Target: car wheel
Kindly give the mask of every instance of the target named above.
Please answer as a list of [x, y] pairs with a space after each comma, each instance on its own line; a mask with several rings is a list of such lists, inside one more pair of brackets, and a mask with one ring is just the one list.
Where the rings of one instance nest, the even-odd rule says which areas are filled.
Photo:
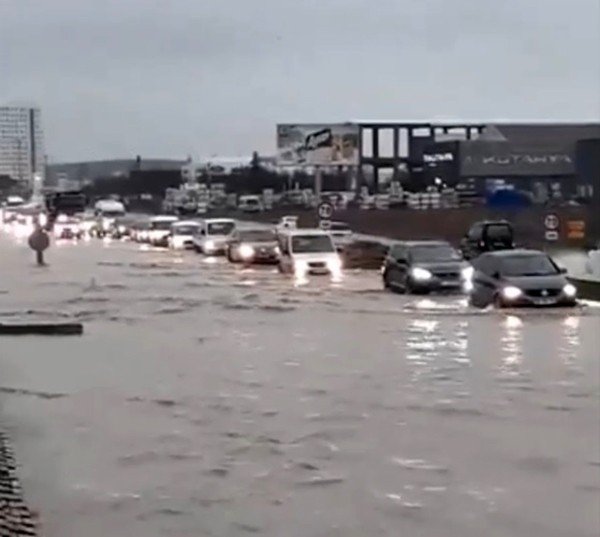
[[494, 295], [493, 303], [495, 308], [498, 309], [503, 309], [507, 306], [506, 305], [499, 294]]

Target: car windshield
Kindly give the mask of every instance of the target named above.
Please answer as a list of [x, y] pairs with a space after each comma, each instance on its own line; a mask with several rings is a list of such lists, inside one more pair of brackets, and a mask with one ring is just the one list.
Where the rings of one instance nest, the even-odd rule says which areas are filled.
[[230, 235], [235, 228], [235, 224], [232, 222], [213, 222], [209, 223], [207, 227], [209, 235]]
[[271, 242], [275, 240], [275, 237], [272, 231], [268, 230], [248, 230], [244, 231], [239, 231], [239, 237], [240, 241], [257, 242]]
[[172, 223], [172, 221], [155, 221], [150, 223], [150, 229], [155, 230], [170, 230]]
[[512, 232], [510, 226], [499, 224], [501, 225], [491, 225], [487, 227], [486, 231], [486, 235], [489, 240], [493, 241], [512, 242]]
[[410, 255], [413, 261], [418, 262], [454, 261], [457, 261], [461, 259], [460, 255], [454, 248], [449, 245], [433, 245], [429, 246], [418, 246], [410, 248]]
[[112, 210], [114, 211], [102, 211], [102, 216], [106, 218], [115, 218], [120, 217], [124, 215], [124, 211], [118, 211]]
[[192, 235], [196, 234], [199, 228], [199, 226], [193, 225], [183, 225], [179, 226], [175, 226], [173, 229], [173, 234], [178, 235]]
[[541, 254], [539, 255], [524, 255], [512, 256], [502, 259], [500, 265], [500, 271], [501, 275], [510, 277], [529, 276], [541, 276], [558, 274], [559, 270], [552, 260], [546, 255]]
[[300, 235], [292, 237], [292, 247], [291, 249], [293, 253], [327, 253], [336, 251], [329, 236], [325, 235]]

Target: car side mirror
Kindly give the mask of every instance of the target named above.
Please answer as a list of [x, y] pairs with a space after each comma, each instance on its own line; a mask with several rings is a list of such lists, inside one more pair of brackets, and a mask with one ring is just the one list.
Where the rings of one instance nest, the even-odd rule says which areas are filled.
[[493, 273], [492, 276], [493, 279], [498, 280], [500, 279], [500, 273], [497, 271]]
[[559, 273], [564, 275], [568, 273], [568, 272], [567, 268], [563, 267], [559, 267]]

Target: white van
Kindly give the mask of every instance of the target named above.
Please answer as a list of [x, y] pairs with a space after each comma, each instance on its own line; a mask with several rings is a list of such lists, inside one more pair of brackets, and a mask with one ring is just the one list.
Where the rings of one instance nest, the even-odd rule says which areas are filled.
[[147, 234], [148, 241], [151, 245], [158, 246], [167, 246], [172, 224], [178, 221], [178, 217], [167, 215], [153, 216], [149, 221], [149, 227]]
[[200, 222], [189, 220], [187, 221], [180, 221], [172, 223], [169, 239], [169, 247], [172, 249], [186, 249], [194, 247], [194, 236], [198, 234], [201, 228]]
[[301, 280], [310, 274], [321, 274], [330, 275], [335, 279], [339, 279], [342, 275], [342, 261], [337, 252], [330, 234], [322, 230], [316, 229], [299, 229], [281, 233], [279, 236], [280, 260], [279, 268], [281, 272], [294, 275]]
[[211, 219], [206, 219], [201, 222], [199, 233], [194, 236], [193, 240], [195, 250], [199, 253], [206, 255], [224, 255], [228, 244], [232, 237], [232, 235], [236, 228], [235, 220], [224, 218], [215, 218]]
[[96, 224], [95, 228], [98, 235], [103, 236], [110, 230], [116, 219], [125, 216], [125, 207], [122, 202], [110, 199], [100, 200], [95, 204], [94, 209]]
[[263, 205], [260, 197], [256, 195], [243, 195], [239, 197], [238, 207], [240, 211], [248, 213], [252, 213], [261, 212], [263, 209]]

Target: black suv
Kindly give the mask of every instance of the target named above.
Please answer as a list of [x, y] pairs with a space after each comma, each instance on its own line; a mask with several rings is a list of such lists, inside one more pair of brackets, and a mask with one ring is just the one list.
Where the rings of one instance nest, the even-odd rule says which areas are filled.
[[443, 241], [408, 241], [395, 244], [391, 246], [382, 266], [382, 275], [384, 287], [396, 292], [405, 293], [425, 294], [434, 291], [458, 291], [462, 290], [464, 283], [470, 276], [470, 267], [463, 259], [460, 253], [448, 243]]
[[460, 246], [461, 251], [465, 259], [472, 259], [477, 257], [483, 253], [487, 252], [514, 249], [514, 233], [512, 225], [506, 221], [502, 220], [500, 221], [485, 221], [474, 223], [461, 241]]

